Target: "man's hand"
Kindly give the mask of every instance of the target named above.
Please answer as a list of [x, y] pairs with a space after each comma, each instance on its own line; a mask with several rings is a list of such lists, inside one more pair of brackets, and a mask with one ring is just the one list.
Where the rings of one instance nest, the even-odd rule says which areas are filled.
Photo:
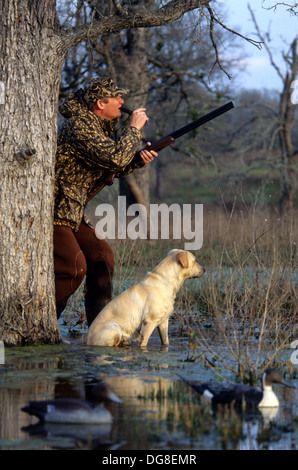
[[146, 114], [146, 108], [139, 108], [135, 110], [134, 110], [131, 116], [130, 125], [130, 126], [135, 127], [140, 130], [143, 128], [143, 127], [149, 120], [148, 116]]
[[[131, 116], [130, 125], [130, 126], [135, 127], [141, 131], [142, 127], [150, 120], [146, 114], [146, 108], [139, 108], [135, 110], [134, 110]], [[158, 156], [157, 152], [148, 150], [143, 150], [139, 153], [144, 163], [148, 163], [153, 162], [154, 158]], [[149, 146], [152, 144], [148, 141], [147, 146]]]
[[[142, 150], [140, 153], [140, 155], [144, 163], [149, 163], [153, 161], [156, 156], [157, 158], [158, 154], [158, 153], [152, 150]], [[149, 142], [147, 142], [147, 146], [149, 146], [152, 144]]]

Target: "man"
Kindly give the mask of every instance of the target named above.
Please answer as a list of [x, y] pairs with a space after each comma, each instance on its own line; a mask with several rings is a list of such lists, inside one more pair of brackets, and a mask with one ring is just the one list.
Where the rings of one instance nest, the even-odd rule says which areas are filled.
[[55, 171], [54, 249], [54, 260], [57, 316], [59, 318], [67, 303], [68, 298], [72, 295], [86, 277], [85, 307], [88, 327], [98, 313], [112, 297], [112, 285], [114, 266], [113, 248], [103, 239], [97, 238], [94, 230], [84, 218], [84, 209], [87, 202], [98, 190], [112, 174], [116, 177], [120, 177], [151, 162], [158, 154], [153, 151], [142, 151], [138, 162], [134, 157], [137, 147], [141, 140], [141, 130], [148, 120], [145, 108], [136, 109], [131, 115], [129, 128], [123, 129], [117, 140], [114, 135], [115, 126], [121, 114], [120, 107], [124, 102], [122, 96], [129, 91], [117, 87], [110, 78], [97, 78], [92, 80], [85, 90], [81, 89], [67, 97], [60, 110], [65, 119], [59, 131]]

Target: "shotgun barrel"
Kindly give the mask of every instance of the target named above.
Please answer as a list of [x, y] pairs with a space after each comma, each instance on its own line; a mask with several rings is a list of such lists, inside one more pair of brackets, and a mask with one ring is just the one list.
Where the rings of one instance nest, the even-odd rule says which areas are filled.
[[146, 146], [137, 152], [136, 153], [135, 157], [139, 157], [141, 150], [151, 150], [158, 151], [164, 148], [172, 143], [179, 137], [202, 125], [219, 116], [231, 109], [234, 108], [234, 104], [232, 102], [228, 102], [228, 103], [195, 120], [183, 127], [177, 130], [172, 132], [165, 137], [153, 143], [149, 146]]

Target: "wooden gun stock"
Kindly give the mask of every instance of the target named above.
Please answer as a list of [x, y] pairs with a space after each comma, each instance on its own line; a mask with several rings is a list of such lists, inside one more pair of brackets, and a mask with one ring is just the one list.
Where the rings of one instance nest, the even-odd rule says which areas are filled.
[[167, 136], [159, 140], [148, 146], [148, 145], [136, 152], [135, 157], [139, 157], [142, 150], [152, 150], [157, 152], [168, 146], [173, 143], [175, 139], [170, 135]]

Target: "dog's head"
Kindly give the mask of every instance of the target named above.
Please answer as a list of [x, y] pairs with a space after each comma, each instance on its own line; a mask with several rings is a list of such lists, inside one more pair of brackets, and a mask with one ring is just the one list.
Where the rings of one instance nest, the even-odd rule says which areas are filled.
[[195, 256], [190, 252], [176, 249], [172, 249], [167, 255], [173, 257], [178, 264], [182, 269], [184, 279], [193, 278], [199, 278], [203, 276], [205, 272], [205, 270], [198, 262]]

